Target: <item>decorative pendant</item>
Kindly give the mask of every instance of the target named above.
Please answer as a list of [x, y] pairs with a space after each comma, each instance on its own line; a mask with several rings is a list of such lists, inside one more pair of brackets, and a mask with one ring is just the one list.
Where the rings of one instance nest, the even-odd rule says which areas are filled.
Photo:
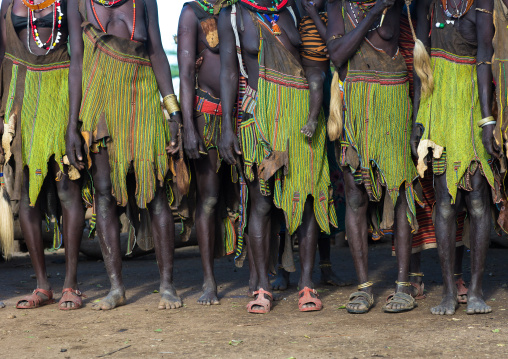
[[277, 23], [278, 19], [279, 19], [279, 15], [275, 14], [277, 15], [273, 15], [273, 20], [271, 20], [271, 22], [272, 32], [275, 34], [273, 35], [279, 36], [282, 34], [281, 30]]
[[436, 22], [436, 28], [441, 28], [441, 29], [445, 27], [445, 24], [444, 23]]

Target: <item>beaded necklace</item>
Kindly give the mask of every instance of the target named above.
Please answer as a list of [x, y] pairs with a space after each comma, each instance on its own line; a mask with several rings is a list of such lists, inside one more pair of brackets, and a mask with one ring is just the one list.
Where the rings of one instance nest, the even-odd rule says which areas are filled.
[[[106, 31], [99, 19], [96, 12], [94, 3], [96, 0], [91, 0], [90, 1], [91, 5], [94, 16], [101, 29], [105, 34], [107, 32]], [[133, 24], [131, 36], [130, 40], [132, 41], [134, 37], [136, 21], [136, 1], [132, 0], [133, 2]], [[126, 2], [126, 0], [117, 0], [116, 2], [114, 1], [108, 1], [108, 3], [115, 2], [115, 4], [117, 4], [122, 1]], [[103, 6], [107, 7], [111, 7], [111, 5], [108, 6], [104, 5]], [[103, 0], [98, 0], [96, 1], [101, 1]], [[106, 3], [106, 1], [103, 2]]]
[[[376, 3], [376, 1], [370, 1], [360, 2], [352, 1], [348, 1], [349, 4], [351, 9], [351, 13], [353, 14], [354, 22], [357, 24], [353, 26], [356, 28], [359, 25], [360, 21], [364, 19], [369, 11], [373, 8]], [[375, 30], [380, 27], [380, 22], [378, 19], [377, 24], [374, 24], [372, 28], [368, 30], [370, 32]], [[363, 18], [359, 19], [359, 18], [361, 13]], [[358, 13], [358, 17], [357, 17], [356, 13]]]
[[446, 16], [452, 18], [459, 18], [466, 14], [474, 3], [474, 0], [468, 0], [462, 8], [460, 12], [459, 8], [462, 2], [462, 0], [460, 1], [458, 5], [457, 4], [454, 0], [455, 8], [455, 13], [452, 14], [448, 9], [447, 0], [441, 0], [442, 6]]
[[128, 0], [92, 0], [95, 2], [105, 7], [110, 7], [119, 6], [126, 2]]
[[273, 6], [262, 6], [258, 4], [254, 1], [248, 0], [240, 0], [241, 3], [251, 10], [260, 13], [266, 13], [271, 14], [280, 12], [287, 4], [288, 0], [272, 0], [272, 2]]
[[202, 7], [204, 11], [209, 13], [212, 14], [214, 13], [214, 5], [205, 0], [197, 0], [197, 3]]
[[[55, 48], [60, 41], [61, 37], [61, 28], [62, 20], [64, 15], [61, 8], [61, 0], [48, 1], [38, 4], [34, 4], [34, 0], [21, 0], [27, 6], [29, 22], [27, 20], [27, 47], [30, 53], [35, 55], [32, 51], [30, 45], [30, 33], [38, 47], [47, 50], [45, 54], [46, 55], [53, 49]], [[38, 19], [35, 16], [35, 12], [45, 9], [53, 4], [53, 22], [51, 34], [47, 41], [43, 43], [40, 38], [36, 23]], [[55, 28], [57, 32], [55, 37]], [[42, 6], [47, 5], [46, 8]]]

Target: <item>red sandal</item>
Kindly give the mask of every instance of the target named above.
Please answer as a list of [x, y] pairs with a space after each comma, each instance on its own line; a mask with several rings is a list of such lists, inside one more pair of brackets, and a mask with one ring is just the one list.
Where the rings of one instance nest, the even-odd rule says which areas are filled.
[[[260, 314], [265, 314], [269, 312], [271, 308], [271, 304], [273, 300], [273, 297], [271, 293], [261, 288], [253, 293], [256, 299], [252, 301], [247, 304], [247, 310], [249, 313]], [[254, 306], [262, 307], [262, 309], [253, 309]], [[268, 296], [271, 299], [267, 299], [264, 295]]]
[[[82, 297], [86, 299], [86, 295], [85, 295], [77, 289], [75, 290], [71, 288], [65, 288], [62, 292], [62, 296], [59, 302], [59, 309], [62, 310], [73, 310], [78, 309], [82, 307]], [[70, 302], [74, 303], [74, 307], [62, 307], [61, 304], [66, 302]]]
[[[38, 288], [33, 291], [31, 295], [25, 297], [17, 302], [16, 307], [18, 309], [32, 309], [40, 307], [45, 305], [54, 303], [53, 294], [53, 290], [46, 290]], [[36, 294], [39, 292], [49, 298], [45, 300]], [[27, 302], [29, 306], [23, 306], [19, 305], [23, 302]]]
[[[300, 312], [319, 311], [322, 309], [322, 303], [320, 299], [318, 299], [318, 294], [316, 290], [308, 287], [303, 288], [299, 293], [299, 300], [298, 304]], [[308, 304], [310, 303], [314, 303], [316, 307], [311, 307], [303, 308], [303, 305]], [[311, 296], [311, 293], [314, 294], [315, 297]]]

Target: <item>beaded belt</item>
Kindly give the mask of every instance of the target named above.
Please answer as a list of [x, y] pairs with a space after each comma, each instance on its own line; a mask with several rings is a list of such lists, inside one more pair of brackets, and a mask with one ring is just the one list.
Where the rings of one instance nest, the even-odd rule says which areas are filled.
[[198, 88], [196, 91], [195, 102], [194, 106], [195, 110], [204, 113], [218, 116], [222, 116], [222, 108], [220, 99], [213, 97], [209, 93]]

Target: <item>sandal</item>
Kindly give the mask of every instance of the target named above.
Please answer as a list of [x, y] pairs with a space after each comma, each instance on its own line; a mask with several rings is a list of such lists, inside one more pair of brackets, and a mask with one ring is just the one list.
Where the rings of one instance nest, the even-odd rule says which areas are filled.
[[457, 287], [457, 299], [458, 303], [463, 304], [467, 304], [467, 299], [468, 289], [465, 285], [465, 283], [462, 278], [459, 278], [455, 283]]
[[[59, 302], [59, 309], [62, 310], [73, 310], [78, 309], [82, 307], [82, 297], [86, 299], [86, 295], [85, 295], [77, 289], [75, 290], [71, 288], [65, 288], [62, 292], [62, 296]], [[70, 302], [74, 303], [74, 307], [62, 307], [61, 304], [66, 302]]]
[[[402, 292], [398, 292], [390, 294], [387, 298], [386, 303], [382, 308], [384, 312], [391, 313], [398, 313], [402, 312], [409, 311], [419, 306], [416, 301], [412, 296]], [[392, 303], [405, 305], [406, 306], [398, 309], [387, 308], [387, 305]]]
[[[351, 294], [349, 298], [349, 302], [346, 306], [346, 309], [349, 313], [354, 314], [362, 314], [366, 313], [370, 310], [374, 303], [374, 299], [372, 295], [366, 292], [362, 291], [358, 291]], [[362, 304], [367, 308], [363, 309], [352, 309], [347, 306], [351, 304]]]
[[424, 293], [424, 284], [423, 282], [419, 284], [419, 283], [414, 282], [410, 282], [412, 287], [413, 286], [416, 290], [416, 294], [412, 295], [416, 300], [425, 299], [426, 297], [426, 295]]
[[[269, 312], [271, 308], [271, 304], [273, 300], [273, 297], [271, 293], [261, 288], [253, 293], [256, 299], [252, 301], [247, 304], [247, 310], [249, 313], [260, 314], [265, 314]], [[260, 309], [253, 309], [254, 306], [263, 307]], [[271, 299], [267, 299], [264, 295], [268, 296]]]
[[[46, 290], [38, 288], [33, 291], [31, 295], [26, 296], [22, 299], [17, 302], [16, 307], [18, 309], [32, 309], [40, 307], [45, 305], [54, 303], [53, 294], [53, 290]], [[45, 300], [37, 295], [38, 292], [49, 298]], [[23, 306], [19, 305], [23, 302], [27, 302], [29, 306]]]
[[[318, 294], [316, 290], [308, 287], [304, 287], [299, 293], [299, 299], [298, 304], [300, 312], [319, 311], [323, 308], [322, 303], [320, 299], [318, 299]], [[304, 308], [302, 307], [306, 304], [310, 304], [311, 303], [315, 304], [315, 307], [310, 307]], [[310, 294], [314, 294], [314, 297]]]

